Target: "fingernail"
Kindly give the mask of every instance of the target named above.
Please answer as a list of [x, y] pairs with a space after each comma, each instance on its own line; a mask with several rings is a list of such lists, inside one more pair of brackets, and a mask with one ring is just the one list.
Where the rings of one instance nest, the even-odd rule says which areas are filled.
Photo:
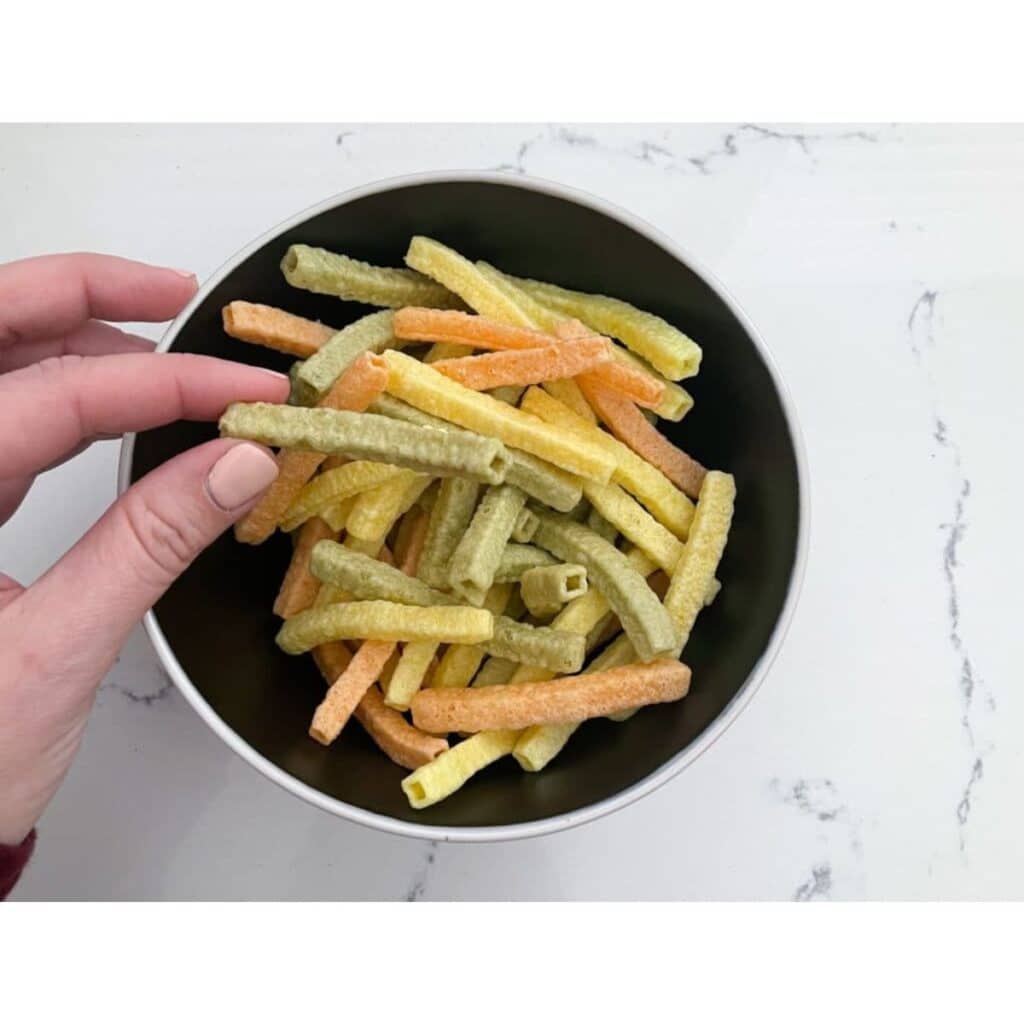
[[278, 466], [273, 457], [265, 450], [252, 444], [244, 443], [233, 447], [214, 464], [207, 477], [206, 487], [209, 498], [223, 511], [230, 512], [246, 504], [256, 497], [274, 481], [278, 474]]
[[170, 268], [176, 274], [184, 278], [196, 282], [196, 277], [195, 273], [189, 270]]
[[288, 382], [289, 380], [288, 375], [263, 367], [253, 367], [254, 369], [258, 369], [267, 374], [281, 381]]

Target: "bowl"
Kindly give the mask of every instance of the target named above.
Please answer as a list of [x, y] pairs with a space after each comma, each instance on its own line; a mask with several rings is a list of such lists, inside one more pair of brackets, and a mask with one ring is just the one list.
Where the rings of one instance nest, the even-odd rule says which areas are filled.
[[[712, 606], [702, 612], [685, 653], [694, 681], [685, 701], [643, 709], [624, 724], [599, 719], [585, 724], [544, 772], [527, 774], [509, 757], [486, 770], [450, 798], [426, 810], [412, 811], [399, 785], [406, 771], [388, 760], [354, 722], [329, 749], [307, 738], [309, 720], [325, 689], [311, 658], [286, 657], [272, 641], [279, 624], [270, 610], [290, 553], [289, 539], [279, 533], [259, 548], [236, 543], [229, 531], [199, 557], [146, 617], [146, 628], [168, 673], [194, 708], [232, 749], [286, 790], [351, 821], [416, 838], [485, 841], [533, 836], [580, 824], [630, 803], [673, 777], [711, 746], [750, 701], [779, 648], [794, 608], [806, 554], [807, 496], [805, 458], [793, 407], [762, 339], [725, 289], [669, 239], [634, 216], [588, 194], [540, 180], [492, 173], [434, 173], [381, 182], [331, 198], [276, 227], [222, 265], [168, 329], [159, 347], [286, 369], [288, 357], [230, 339], [221, 328], [221, 308], [234, 298], [270, 304], [340, 327], [370, 310], [358, 304], [293, 289], [284, 280], [278, 265], [289, 243], [329, 248], [379, 264], [400, 266], [410, 235], [427, 234], [514, 274], [623, 298], [681, 327], [704, 347], [701, 375], [686, 383], [697, 404], [680, 424], [661, 421], [667, 436], [706, 465], [734, 473], [739, 496], [732, 533], [719, 574], [724, 589]], [[121, 455], [120, 489], [186, 448], [216, 436], [216, 425], [181, 422], [126, 438]]]

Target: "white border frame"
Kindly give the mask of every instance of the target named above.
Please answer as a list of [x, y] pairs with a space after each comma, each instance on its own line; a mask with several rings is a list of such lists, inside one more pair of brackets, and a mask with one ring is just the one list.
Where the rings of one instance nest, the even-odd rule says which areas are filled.
[[[717, 278], [666, 235], [637, 216], [589, 193], [542, 179], [511, 173], [475, 171], [434, 171], [382, 180], [343, 192], [310, 207], [268, 230], [220, 266], [203, 285], [165, 332], [156, 351], [167, 351], [196, 308], [225, 276], [265, 244], [287, 230], [330, 209], [367, 196], [403, 187], [442, 182], [485, 182], [535, 191], [588, 207], [627, 226], [657, 244], [702, 279], [721, 298], [751, 338], [767, 368], [778, 393], [795, 449], [799, 489], [799, 517], [796, 556], [785, 602], [767, 647], [744, 683], [721, 713], [694, 741], [650, 775], [612, 797], [573, 812], [513, 825], [476, 827], [449, 827], [414, 824], [371, 812], [332, 798], [291, 776], [257, 752], [215, 713], [182, 669], [150, 609], [143, 622], [161, 662], [180, 691], [210, 728], [237, 754], [278, 785], [315, 806], [360, 825], [420, 840], [486, 842], [531, 838], [573, 828], [620, 809], [661, 787], [709, 749], [725, 732], [754, 697], [777, 656], [793, 617], [804, 579], [809, 542], [810, 517], [809, 474], [804, 442], [793, 403], [766, 344], [746, 314]], [[127, 434], [122, 443], [118, 471], [118, 494], [130, 486], [130, 470], [136, 434]]]

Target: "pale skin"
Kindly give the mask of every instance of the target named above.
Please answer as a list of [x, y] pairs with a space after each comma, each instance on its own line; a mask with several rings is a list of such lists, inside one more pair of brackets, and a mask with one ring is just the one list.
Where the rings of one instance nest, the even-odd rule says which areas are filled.
[[[134, 625], [194, 558], [253, 504], [278, 473], [270, 452], [258, 445], [221, 438], [180, 454], [133, 485], [63, 557], [27, 588], [0, 571], [0, 844], [17, 845], [29, 834], [59, 786], [75, 754], [98, 687]], [[0, 265], [0, 480], [0, 526], [15, 513], [36, 476], [79, 453], [91, 442], [184, 419], [215, 420], [231, 401], [284, 401], [289, 383], [280, 374], [204, 357], [153, 353], [151, 343], [116, 328], [106, 321], [162, 322], [175, 316], [194, 295], [197, 280], [188, 273], [90, 253], [42, 257]]]

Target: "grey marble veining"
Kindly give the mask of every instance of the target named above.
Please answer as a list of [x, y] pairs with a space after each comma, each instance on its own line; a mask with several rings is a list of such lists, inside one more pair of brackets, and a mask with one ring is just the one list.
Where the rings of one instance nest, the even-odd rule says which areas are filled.
[[[516, 844], [465, 847], [404, 840], [340, 822], [281, 791], [229, 752], [167, 680], [138, 629], [101, 689], [80, 758], [42, 825], [37, 855], [17, 894], [19, 898], [613, 899], [706, 899], [1021, 898], [1024, 833], [1016, 811], [1024, 763], [1017, 613], [1024, 560], [1018, 525], [1024, 482], [1013, 466], [1023, 440], [1018, 391], [1024, 360], [1019, 342], [1024, 220], [1018, 171], [1024, 162], [1024, 129], [893, 125], [364, 125], [0, 128], [1, 260], [49, 250], [93, 248], [195, 269], [202, 277], [267, 226], [329, 195], [369, 181], [437, 167], [493, 169], [563, 181], [625, 206], [678, 240], [721, 278], [759, 326], [790, 388], [806, 434], [811, 467], [812, 547], [804, 595], [787, 644], [754, 702], [724, 737], [683, 775], [637, 804], [581, 829]], [[93, 521], [113, 495], [117, 446], [107, 442], [40, 479], [19, 515], [0, 534], [0, 567], [30, 582]]]

